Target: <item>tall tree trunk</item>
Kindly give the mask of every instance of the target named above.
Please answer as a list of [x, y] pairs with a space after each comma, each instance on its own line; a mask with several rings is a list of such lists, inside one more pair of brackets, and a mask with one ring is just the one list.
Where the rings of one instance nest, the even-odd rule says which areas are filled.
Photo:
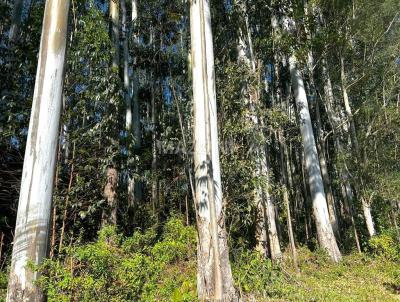
[[64, 209], [62, 223], [60, 234], [60, 238], [58, 252], [60, 253], [62, 250], [64, 238], [66, 224], [67, 222], [67, 217], [69, 205], [70, 195], [74, 175], [75, 159], [76, 144], [74, 141], [73, 146], [71, 164], [69, 178], [69, 180], [67, 190], [67, 196], [66, 196]]
[[132, 124], [132, 107], [130, 89], [129, 64], [130, 59], [129, 52], [129, 37], [128, 32], [129, 34], [127, 23], [127, 15], [126, 0], [121, 0], [122, 22], [122, 30], [123, 52], [123, 72], [124, 94], [125, 104], [126, 108], [125, 113], [125, 129], [127, 133], [127, 142], [128, 140], [127, 146], [129, 151], [129, 138], [131, 134]]
[[[313, 72], [314, 64], [313, 54], [311, 50], [308, 53], [308, 62], [307, 67], [309, 76], [310, 84], [310, 89], [316, 99], [315, 107], [316, 119], [316, 125], [317, 147], [318, 153], [324, 187], [326, 194], [329, 216], [330, 221], [334, 232], [338, 239], [340, 237], [338, 219], [336, 207], [334, 198], [331, 186], [330, 176], [329, 175], [325, 153], [325, 141], [323, 136], [322, 125], [320, 115], [319, 103], [316, 89], [315, 85]], [[311, 39], [311, 35], [312, 34], [308, 33], [310, 41]]]
[[69, 0], [47, 0], [45, 8], [35, 88], [34, 94], [23, 169], [11, 265], [7, 296], [7, 302], [34, 301], [43, 301], [43, 296], [35, 282], [40, 275], [36, 272], [32, 272], [27, 266], [28, 261], [38, 265], [46, 255], [49, 236], [52, 196], [55, 170], [61, 107], [62, 107], [62, 91], [64, 75], [64, 63], [65, 59], [67, 24], [69, 5]]
[[153, 214], [156, 218], [157, 214], [159, 203], [159, 188], [158, 167], [158, 163], [157, 142], [158, 120], [158, 113], [156, 101], [155, 81], [153, 76], [153, 81], [151, 91], [151, 113], [152, 135], [152, 155], [151, 170], [152, 174], [151, 187], [151, 196], [153, 208]]
[[[253, 125], [254, 131], [258, 139], [254, 141], [256, 149], [253, 155], [256, 166], [254, 173], [254, 177], [260, 180], [255, 188], [254, 197], [254, 204], [257, 210], [256, 221], [256, 232], [257, 248], [263, 256], [267, 256], [268, 252], [268, 248], [267, 244], [269, 243], [271, 258], [274, 261], [279, 261], [282, 256], [277, 228], [276, 215], [276, 209], [273, 196], [269, 193], [269, 175], [270, 171], [267, 148], [265, 147], [265, 143], [263, 129], [263, 122], [259, 117], [257, 113], [257, 106], [259, 106], [260, 92], [258, 82], [255, 87], [251, 87], [251, 84], [245, 83], [242, 90], [243, 95], [248, 95], [247, 104], [249, 108], [249, 120]], [[240, 7], [244, 21], [244, 28], [239, 27], [238, 34], [239, 35], [238, 56], [239, 62], [244, 62], [248, 67], [249, 73], [258, 79], [260, 78], [256, 69], [256, 63], [253, 49], [251, 33], [248, 20], [246, 5], [241, 3]]]
[[[101, 223], [102, 227], [109, 224], [116, 225], [117, 221], [117, 215], [118, 205], [117, 196], [118, 176], [118, 172], [116, 168], [112, 165], [106, 168], [106, 183], [104, 189], [103, 194], [107, 202], [106, 209], [103, 210]], [[109, 3], [110, 30], [111, 40], [113, 44], [114, 52], [112, 63], [112, 67], [117, 74], [119, 73], [120, 53], [119, 47], [120, 43], [120, 34], [119, 11], [119, 0], [110, 0]], [[124, 81], [125, 83], [125, 76]]]
[[341, 258], [341, 254], [338, 247], [331, 224], [329, 220], [329, 216], [323, 183], [314, 136], [311, 123], [311, 119], [308, 107], [308, 103], [305, 91], [303, 80], [297, 68], [296, 58], [292, 54], [289, 59], [289, 65], [293, 88], [295, 95], [297, 110], [299, 111], [300, 127], [304, 150], [304, 154], [306, 163], [306, 167], [308, 174], [309, 184], [312, 200], [313, 209], [316, 225], [319, 243], [328, 253], [333, 261], [338, 262]]
[[[338, 136], [341, 128], [341, 121], [335, 110], [335, 104], [332, 85], [330, 75], [328, 68], [327, 61], [324, 54], [322, 60], [322, 75], [324, 82], [325, 106], [329, 121], [331, 125], [332, 129], [332, 134], [334, 137], [335, 147], [340, 156], [343, 152], [343, 147], [341, 142]], [[358, 252], [361, 252], [361, 249], [357, 230], [354, 218], [353, 208], [354, 196], [349, 180], [350, 176], [348, 175], [347, 168], [341, 165], [338, 170], [342, 187], [342, 193], [343, 201], [347, 206], [349, 213], [355, 241]]]
[[197, 285], [199, 300], [233, 301], [237, 300], [230, 264], [222, 201], [222, 194], [219, 155], [216, 103], [213, 45], [212, 38], [210, 9], [208, 0], [192, 0], [190, 12], [191, 44], [194, 114], [194, 153], [196, 196], [198, 216], [198, 262]]
[[[132, 106], [133, 112], [134, 143], [134, 147], [136, 150], [140, 149], [141, 143], [141, 132], [140, 119], [139, 100], [138, 95], [139, 83], [138, 72], [134, 67], [132, 78], [132, 94], [133, 102]], [[137, 4], [137, 0], [132, 0], [132, 30], [133, 40], [136, 45], [139, 41], [138, 36], [136, 31], [138, 14]], [[135, 62], [135, 57], [134, 60]]]
[[292, 181], [290, 175], [291, 174], [290, 169], [290, 165], [286, 142], [284, 140], [284, 136], [283, 131], [279, 131], [278, 135], [278, 139], [280, 144], [280, 149], [281, 169], [282, 169], [281, 173], [282, 177], [281, 181], [283, 186], [283, 197], [286, 209], [287, 217], [287, 222], [288, 234], [290, 245], [290, 249], [292, 254], [292, 258], [293, 264], [297, 272], [299, 272], [298, 260], [292, 224], [291, 211], [288, 188], [292, 186]]
[[24, 4], [24, 0], [14, 0], [13, 11], [12, 9], [11, 25], [9, 34], [9, 38], [10, 42], [14, 43], [17, 42], [20, 31], [20, 27], [22, 19], [22, 15]]
[[[345, 70], [345, 65], [344, 58], [342, 54], [340, 54], [340, 63], [341, 87], [343, 96], [343, 100], [346, 114], [350, 128], [350, 138], [352, 146], [356, 154], [356, 160], [359, 165], [363, 163], [362, 162], [359, 145], [357, 137], [355, 124], [353, 115], [347, 90], [347, 82]], [[363, 181], [362, 176], [359, 176], [357, 180], [357, 189], [358, 194], [360, 194], [364, 217], [368, 232], [370, 237], [374, 236], [376, 233], [372, 216], [371, 209], [370, 201], [366, 198], [362, 188], [358, 188], [363, 186]]]
[[114, 53], [112, 61], [112, 66], [115, 70], [117, 73], [119, 69], [120, 56], [119, 45], [119, 39], [120, 35], [119, 26], [120, 26], [119, 21], [119, 0], [110, 0], [109, 2], [109, 6], [110, 28], [110, 32], [111, 40], [113, 44], [114, 48]]
[[[134, 66], [133, 69], [131, 81], [131, 95], [132, 99], [131, 106], [133, 122], [132, 121], [133, 131], [133, 148], [136, 154], [140, 150], [141, 146], [141, 136], [140, 107], [138, 94], [139, 88], [139, 78], [138, 71]], [[129, 197], [128, 202], [131, 210], [135, 204], [139, 203], [142, 197], [142, 183], [139, 179], [138, 181], [134, 176], [129, 179], [129, 192], [128, 190]], [[132, 0], [131, 25], [131, 33], [133, 37], [133, 42], [136, 47], [139, 41], [137, 30], [138, 7], [137, 0]], [[137, 159], [135, 161], [135, 168], [137, 174], [139, 171], [139, 163]], [[133, 58], [133, 66], [136, 61], [136, 55]]]

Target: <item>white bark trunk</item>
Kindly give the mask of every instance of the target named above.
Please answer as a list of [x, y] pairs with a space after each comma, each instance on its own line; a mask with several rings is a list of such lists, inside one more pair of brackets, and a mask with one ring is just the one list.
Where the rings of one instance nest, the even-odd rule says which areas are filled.
[[311, 123], [311, 119], [308, 107], [308, 103], [305, 91], [303, 80], [297, 68], [297, 63], [294, 55], [291, 55], [289, 59], [289, 64], [292, 83], [296, 101], [297, 109], [299, 113], [301, 136], [302, 136], [306, 166], [308, 175], [314, 215], [315, 216], [318, 238], [320, 244], [329, 254], [333, 261], [338, 262], [341, 258], [341, 254], [338, 248], [337, 244], [330, 221], [321, 173], [316, 146]]
[[114, 46], [114, 54], [112, 62], [112, 66], [118, 73], [119, 63], [119, 10], [119, 0], [109, 0], [109, 5], [110, 27], [111, 40]]
[[[323, 135], [320, 114], [318, 97], [316, 96], [316, 92], [313, 72], [314, 64], [313, 54], [312, 51], [309, 51], [308, 56], [308, 71], [310, 79], [310, 87], [312, 92], [316, 97], [317, 100], [315, 104], [316, 120], [316, 135], [318, 139], [317, 146], [318, 151], [319, 155], [319, 159], [323, 181], [327, 202], [330, 221], [335, 235], [338, 239], [340, 235], [335, 201], [331, 187], [331, 183], [325, 153], [325, 141]], [[311, 35], [309, 32], [308, 36], [311, 41]]]
[[[123, 72], [124, 92], [124, 96], [126, 108], [125, 117], [125, 123], [126, 121], [125, 127], [127, 132], [128, 142], [130, 141], [129, 138], [131, 134], [132, 124], [132, 107], [130, 91], [129, 63], [130, 59], [129, 52], [128, 34], [127, 17], [126, 0], [121, 0], [122, 22], [122, 28], [123, 50], [123, 57], [124, 61]], [[127, 145], [129, 149], [129, 144], [127, 144]]]
[[[361, 155], [358, 141], [356, 131], [354, 119], [348, 95], [347, 88], [347, 80], [346, 76], [344, 63], [344, 59], [343, 55], [340, 55], [341, 77], [341, 85], [346, 115], [349, 121], [350, 131], [350, 138], [352, 146], [356, 154], [356, 159], [358, 164], [362, 163]], [[362, 186], [363, 186], [363, 180], [360, 175], [355, 186], [361, 198], [362, 205], [364, 217], [368, 232], [371, 238], [376, 234], [371, 211], [370, 203], [366, 201], [365, 196], [362, 196], [363, 192]], [[360, 182], [360, 184], [357, 183]]]
[[368, 201], [363, 197], [362, 198], [362, 206], [366, 224], [369, 236], [372, 237], [376, 235], [375, 227], [374, 224], [372, 216], [370, 202]]
[[[279, 261], [282, 256], [277, 228], [276, 217], [276, 209], [273, 196], [270, 195], [269, 188], [269, 173], [270, 169], [269, 165], [267, 148], [256, 140], [256, 151], [253, 155], [253, 159], [256, 163], [256, 168], [253, 175], [259, 180], [264, 179], [264, 184], [260, 183], [256, 186], [254, 194], [254, 204], [257, 210], [256, 221], [256, 232], [257, 248], [260, 253], [265, 256], [268, 254], [268, 241], [270, 250], [271, 258], [274, 261]], [[246, 8], [245, 4], [240, 4], [240, 8], [244, 21], [244, 30], [239, 26], [238, 56], [239, 62], [243, 62], [249, 67], [249, 72], [256, 76], [256, 60], [254, 54], [252, 42], [252, 38], [248, 20]], [[259, 136], [264, 137], [263, 128], [263, 121], [258, 117], [255, 106], [259, 105], [259, 97], [260, 93], [259, 88], [251, 87], [249, 83], [245, 83], [243, 89], [243, 94], [248, 96], [247, 105], [249, 108], [249, 119], [253, 126], [254, 130]], [[264, 139], [261, 140], [264, 145]]]
[[[198, 252], [198, 272], [197, 276], [198, 288], [198, 295], [200, 300], [215, 300], [234, 301], [236, 297], [229, 260], [229, 255], [227, 243], [227, 236], [224, 224], [219, 156], [215, 84], [213, 47], [209, 1], [205, 0], [192, 0], [190, 12], [191, 44], [194, 111], [194, 158], [196, 183], [196, 199], [198, 214], [198, 233], [199, 237]], [[210, 196], [213, 192], [214, 196]]]
[[34, 301], [43, 301], [43, 296], [34, 282], [38, 277], [38, 273], [31, 271], [27, 266], [28, 260], [36, 264], [40, 264], [47, 253], [47, 249], [54, 177], [55, 171], [61, 107], [62, 107], [62, 93], [66, 44], [67, 23], [69, 6], [69, 0], [47, 0], [45, 9], [34, 95], [23, 169], [18, 210], [7, 297], [7, 302]]
[[[328, 69], [326, 57], [322, 57], [322, 74], [324, 82], [325, 103], [328, 116], [332, 129], [332, 133], [334, 137], [335, 145], [336, 149], [340, 157], [343, 152], [343, 148], [340, 140], [338, 136], [341, 131], [340, 126], [342, 122], [335, 109], [335, 104], [331, 80], [330, 75]], [[342, 184], [342, 192], [343, 200], [344, 204], [348, 207], [350, 218], [352, 225], [354, 236], [355, 241], [358, 252], [361, 252], [361, 249], [359, 241], [358, 234], [354, 220], [353, 205], [354, 200], [353, 191], [350, 184], [350, 177], [346, 167], [341, 166], [338, 169]], [[347, 164], [341, 163], [345, 166]]]

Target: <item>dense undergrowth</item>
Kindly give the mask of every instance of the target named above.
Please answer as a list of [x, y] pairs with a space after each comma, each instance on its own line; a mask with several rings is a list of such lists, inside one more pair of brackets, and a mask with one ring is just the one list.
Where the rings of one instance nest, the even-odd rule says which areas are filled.
[[[63, 259], [48, 260], [38, 269], [43, 273], [38, 283], [47, 293], [49, 302], [78, 301], [82, 302], [101, 301], [119, 302], [132, 301], [196, 301], [196, 232], [193, 226], [185, 226], [180, 218], [173, 218], [166, 223], [160, 236], [154, 228], [144, 233], [137, 232], [131, 237], [125, 238], [117, 233], [113, 227], [107, 227], [101, 231], [96, 242], [66, 249]], [[243, 301], [400, 301], [400, 248], [394, 235], [387, 233], [370, 239], [366, 254], [353, 254], [346, 256], [340, 264], [332, 264], [322, 251], [311, 252], [306, 248], [299, 248], [299, 261], [301, 272], [297, 274], [286, 256], [279, 268], [272, 265], [269, 260], [264, 260], [256, 252], [242, 251], [233, 251], [232, 265], [236, 284]], [[7, 282], [5, 273], [0, 273], [0, 297], [4, 297]]]

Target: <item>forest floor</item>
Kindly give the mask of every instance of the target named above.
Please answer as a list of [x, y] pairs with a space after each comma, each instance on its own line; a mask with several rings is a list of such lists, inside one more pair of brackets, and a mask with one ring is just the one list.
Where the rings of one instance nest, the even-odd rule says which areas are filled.
[[400, 263], [382, 258], [373, 258], [362, 255], [355, 254], [344, 256], [340, 264], [335, 264], [322, 260], [319, 255], [308, 254], [306, 257], [300, 251], [300, 265], [301, 271], [298, 275], [293, 269], [283, 269], [282, 278], [273, 281], [268, 291], [268, 297], [263, 299], [258, 298], [256, 301], [313, 301], [348, 302], [375, 301], [379, 302], [388, 301], [400, 301]]
[[[383, 259], [373, 259], [360, 255], [353, 255], [345, 256], [339, 265], [332, 264], [328, 262], [322, 261], [320, 257], [313, 254], [309, 254], [300, 261], [301, 273], [297, 274], [293, 269], [289, 268], [284, 269], [282, 275], [274, 280], [269, 285], [264, 297], [242, 293], [242, 300], [247, 301], [304, 301], [351, 302], [374, 301], [378, 302], [391, 301], [400, 301], [400, 264]], [[5, 275], [0, 273], [0, 296], [0, 301], [4, 301], [6, 289]], [[175, 296], [169, 301], [182, 301]], [[190, 266], [194, 270], [196, 266]], [[172, 271], [178, 272], [171, 267]], [[300, 254], [300, 258], [305, 255]]]
[[[48, 302], [70, 301], [101, 302], [105, 301], [126, 302], [134, 301], [139, 302], [196, 302], [196, 231], [193, 227], [184, 226], [181, 219], [171, 219], [164, 227], [164, 231], [161, 238], [151, 229], [144, 233], [137, 232], [132, 237], [124, 238], [111, 229], [105, 229], [99, 233], [99, 240], [72, 248], [67, 255], [66, 261], [60, 260], [47, 261], [41, 270], [45, 274], [39, 285], [48, 293]], [[324, 252], [318, 251], [312, 252], [304, 247], [298, 248], [298, 258], [300, 273], [296, 273], [286, 251], [284, 259], [278, 267], [274, 267], [270, 260], [262, 258], [259, 253], [246, 249], [232, 250], [232, 271], [243, 302], [265, 301], [328, 302], [400, 301], [400, 247], [392, 242], [388, 236], [375, 236], [374, 242], [370, 241], [367, 253], [346, 255], [339, 264], [332, 263]], [[7, 274], [0, 271], [0, 302], [4, 302], [7, 284]]]

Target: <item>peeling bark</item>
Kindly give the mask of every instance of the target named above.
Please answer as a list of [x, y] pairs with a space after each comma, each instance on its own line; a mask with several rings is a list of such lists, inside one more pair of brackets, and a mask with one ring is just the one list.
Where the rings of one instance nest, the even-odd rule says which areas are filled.
[[198, 259], [197, 282], [198, 296], [200, 300], [229, 301], [237, 301], [237, 296], [233, 284], [232, 274], [229, 259], [229, 254], [227, 242], [227, 235], [224, 223], [219, 155], [216, 102], [213, 44], [212, 39], [210, 7], [208, 0], [192, 0], [190, 11], [191, 45], [191, 56], [193, 87], [194, 113], [194, 152], [195, 177], [198, 237]]

